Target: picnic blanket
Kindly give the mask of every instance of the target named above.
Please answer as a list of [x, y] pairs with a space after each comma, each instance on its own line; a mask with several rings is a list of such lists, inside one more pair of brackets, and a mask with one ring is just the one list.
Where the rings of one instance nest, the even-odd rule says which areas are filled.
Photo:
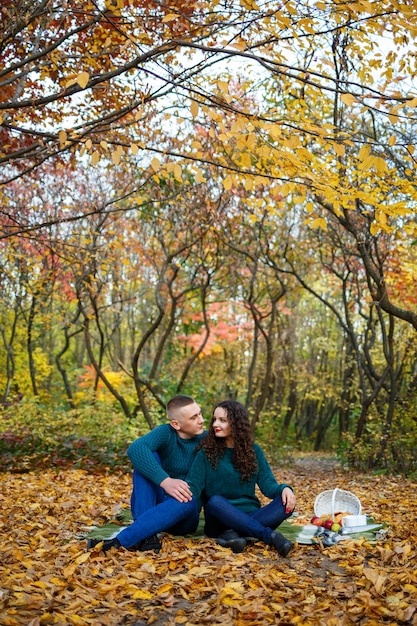
[[[279, 526], [278, 530], [287, 538], [296, 543], [306, 545], [313, 545], [323, 543], [326, 547], [342, 541], [363, 537], [370, 541], [376, 541], [382, 538], [386, 533], [386, 525], [382, 523], [376, 523], [372, 517], [367, 517], [367, 524], [370, 528], [347, 534], [340, 534], [329, 531], [311, 524], [304, 525], [297, 522], [297, 517], [285, 521]], [[101, 526], [93, 527], [79, 537], [82, 538], [109, 539], [113, 538], [124, 528], [132, 523], [132, 516], [129, 508], [122, 508], [113, 519]], [[196, 532], [186, 536], [197, 539], [204, 537], [204, 516], [202, 512], [200, 517], [200, 521]], [[256, 541], [256, 538], [247, 538]]]

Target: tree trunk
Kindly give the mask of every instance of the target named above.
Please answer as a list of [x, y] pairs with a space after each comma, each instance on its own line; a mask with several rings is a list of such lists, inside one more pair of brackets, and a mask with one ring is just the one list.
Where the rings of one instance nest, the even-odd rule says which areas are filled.
[[33, 325], [36, 313], [37, 299], [35, 296], [32, 296], [31, 304], [29, 314], [27, 329], [27, 345], [29, 365], [29, 369], [30, 377], [32, 385], [33, 394], [37, 397], [39, 394], [36, 378], [36, 370], [33, 353], [33, 336], [32, 338]]

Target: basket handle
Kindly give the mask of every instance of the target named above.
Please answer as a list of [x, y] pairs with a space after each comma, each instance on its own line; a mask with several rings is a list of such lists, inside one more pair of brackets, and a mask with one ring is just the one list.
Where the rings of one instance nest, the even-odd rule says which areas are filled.
[[335, 511], [334, 509], [335, 505], [336, 492], [338, 491], [338, 488], [335, 488], [333, 491], [332, 495], [331, 506], [331, 517], [333, 518]]

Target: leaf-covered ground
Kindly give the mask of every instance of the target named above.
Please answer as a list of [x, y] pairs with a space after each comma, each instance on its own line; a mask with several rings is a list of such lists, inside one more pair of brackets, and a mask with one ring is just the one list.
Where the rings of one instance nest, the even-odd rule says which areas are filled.
[[88, 527], [108, 521], [120, 506], [129, 505], [130, 475], [91, 475], [81, 470], [29, 472], [24, 474], [8, 473], [1, 474], [0, 624], [34, 626], [39, 624], [80, 625], [183, 625], [218, 624], [223, 626], [304, 625], [344, 626], [356, 624], [371, 626], [417, 624], [417, 593], [416, 524], [417, 502], [416, 484], [403, 478], [358, 474], [343, 470], [326, 461], [309, 457], [277, 471], [277, 479], [295, 486], [298, 499], [298, 520], [308, 522], [313, 513], [314, 497], [323, 490], [339, 487], [353, 491], [361, 500], [364, 512], [391, 525], [387, 537], [375, 544], [360, 540], [342, 542], [332, 547], [297, 545], [287, 559], [281, 559], [276, 552], [259, 543], [251, 544], [244, 553], [236, 555], [207, 539], [196, 540], [165, 537], [160, 554], [114, 550], [109, 553], [86, 552], [85, 543], [75, 537]]

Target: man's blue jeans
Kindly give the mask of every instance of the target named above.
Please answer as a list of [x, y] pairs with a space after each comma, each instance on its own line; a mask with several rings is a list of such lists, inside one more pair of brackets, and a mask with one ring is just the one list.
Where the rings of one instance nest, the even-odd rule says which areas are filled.
[[195, 531], [199, 522], [199, 511], [195, 500], [186, 503], [182, 503], [167, 495], [165, 500], [144, 512], [143, 514], [136, 518], [132, 524], [120, 532], [117, 537], [123, 547], [127, 548], [131, 548], [145, 539], [158, 533], [164, 531], [174, 535], [183, 535], [191, 533]]
[[[146, 478], [138, 471], [134, 469], [132, 477], [133, 484], [130, 502], [130, 506], [133, 520], [135, 520], [148, 510], [164, 501], [167, 497], [166, 492], [158, 485], [156, 485]], [[155, 459], [159, 461], [159, 456], [154, 452]]]
[[[183, 535], [194, 533], [199, 523], [199, 511], [195, 502], [181, 503], [166, 494], [163, 489], [146, 478], [135, 469], [132, 476], [133, 484], [131, 498], [131, 511], [134, 522], [116, 536], [123, 547], [130, 548], [147, 538], [160, 532], [166, 531], [174, 535]], [[160, 463], [159, 455], [155, 452], [153, 457]]]
[[269, 545], [272, 532], [286, 519], [291, 516], [292, 512], [287, 513], [280, 496], [274, 499], [267, 505], [249, 513], [243, 512], [232, 504], [225, 498], [221, 496], [212, 496], [205, 505], [205, 534], [211, 537], [217, 537], [225, 530], [232, 529], [239, 533], [239, 535], [246, 537], [254, 537], [263, 541]]

